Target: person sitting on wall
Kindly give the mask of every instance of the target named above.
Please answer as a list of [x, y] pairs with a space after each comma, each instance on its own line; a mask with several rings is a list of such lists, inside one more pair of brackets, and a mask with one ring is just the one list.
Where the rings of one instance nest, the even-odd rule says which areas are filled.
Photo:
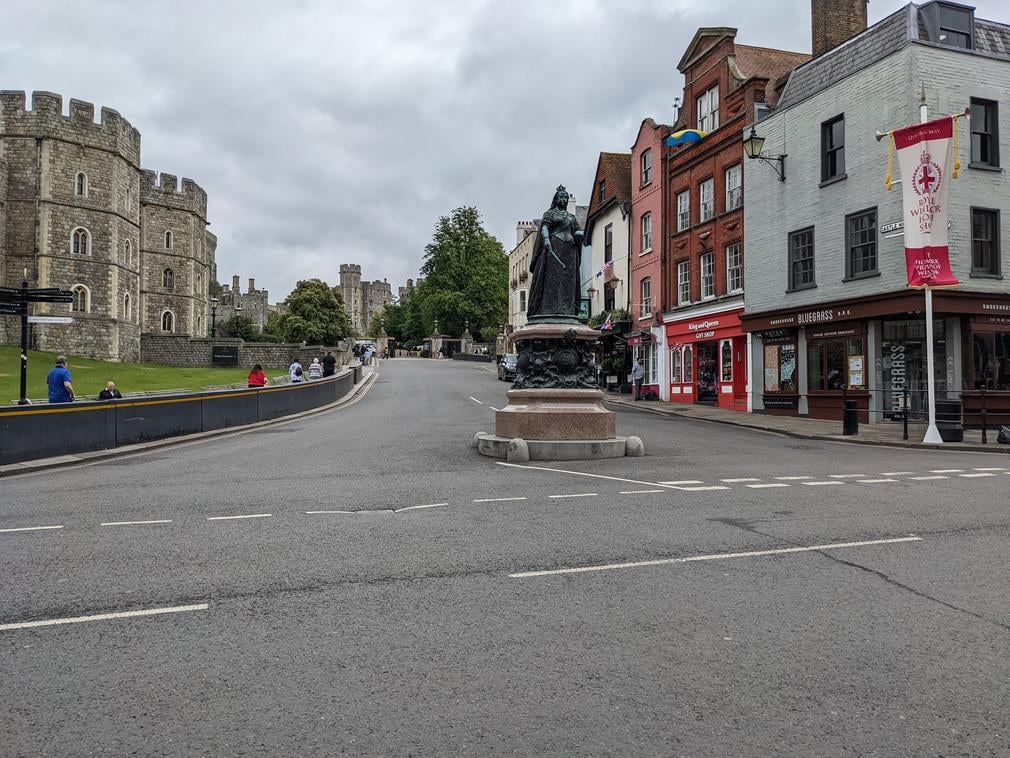
[[262, 368], [261, 364], [255, 364], [247, 376], [248, 388], [261, 388], [267, 385], [267, 378]]
[[116, 386], [114, 382], [109, 381], [104, 389], [99, 393], [98, 400], [105, 401], [117, 399], [122, 399], [123, 396]]
[[75, 395], [71, 380], [71, 374], [66, 367], [67, 361], [66, 356], [58, 355], [55, 361], [55, 366], [48, 374], [47, 378], [49, 403], [68, 403], [74, 400]]

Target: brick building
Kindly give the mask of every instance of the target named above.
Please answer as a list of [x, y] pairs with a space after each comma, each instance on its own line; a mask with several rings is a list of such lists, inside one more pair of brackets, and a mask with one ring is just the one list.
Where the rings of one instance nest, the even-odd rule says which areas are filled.
[[701, 141], [669, 149], [664, 166], [665, 196], [665, 253], [662, 280], [664, 355], [669, 361], [663, 375], [668, 379], [669, 399], [674, 402], [708, 403], [742, 411], [747, 409], [747, 340], [740, 321], [744, 306], [743, 130], [762, 114], [775, 99], [780, 84], [793, 68], [809, 59], [809, 55], [738, 44], [734, 27], [700, 28], [677, 66], [685, 78], [682, 109], [674, 130], [697, 129], [706, 135]]
[[[206, 230], [206, 193], [190, 180], [141, 170], [139, 132], [115, 110], [102, 108], [97, 123], [93, 104], [71, 99], [65, 116], [60, 94], [33, 92], [29, 109], [24, 92], [0, 91], [0, 284], [17, 287], [25, 277], [31, 286], [65, 288], [75, 293], [72, 306], [38, 305], [35, 314], [61, 314], [69, 310], [75, 321], [69, 325], [34, 325], [30, 341], [34, 348], [123, 361], [139, 361], [141, 332], [201, 333], [206, 320], [208, 288], [217, 239]], [[0, 339], [9, 343], [20, 340], [19, 327], [12, 318], [1, 318]]]

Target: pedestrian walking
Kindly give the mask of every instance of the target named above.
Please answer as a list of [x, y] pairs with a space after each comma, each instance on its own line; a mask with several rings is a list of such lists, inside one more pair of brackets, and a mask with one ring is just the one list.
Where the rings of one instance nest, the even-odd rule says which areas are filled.
[[248, 387], [251, 388], [261, 388], [267, 385], [267, 378], [261, 364], [255, 364], [247, 377]]
[[71, 374], [66, 366], [67, 360], [65, 356], [60, 355], [56, 358], [54, 368], [47, 374], [48, 396], [50, 403], [68, 403], [74, 400], [75, 394], [71, 379]]
[[308, 379], [311, 381], [321, 379], [323, 375], [323, 367], [318, 358], [313, 358], [308, 370]]
[[634, 398], [636, 402], [641, 399], [641, 391], [644, 378], [644, 369], [640, 360], [635, 360], [632, 372], [632, 374], [634, 385]]
[[291, 384], [304, 382], [304, 374], [303, 369], [298, 359], [296, 357], [289, 367], [289, 376]]
[[335, 375], [336, 359], [329, 350], [322, 359], [323, 377]]
[[99, 393], [98, 400], [105, 401], [117, 399], [122, 399], [122, 395], [120, 391], [116, 386], [114, 382], [109, 381], [104, 389]]

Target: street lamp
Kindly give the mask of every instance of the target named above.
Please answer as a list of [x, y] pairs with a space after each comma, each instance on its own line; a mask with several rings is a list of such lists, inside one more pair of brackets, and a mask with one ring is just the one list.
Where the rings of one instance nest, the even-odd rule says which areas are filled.
[[210, 299], [212, 312], [212, 316], [211, 337], [214, 338], [216, 337], [216, 315], [217, 307], [219, 303], [219, 299], [215, 297]]
[[596, 288], [592, 284], [587, 288], [586, 293], [589, 299], [589, 312], [588, 314], [591, 318], [592, 314], [592, 302], [594, 297], [597, 292]]
[[778, 176], [780, 181], [785, 181], [784, 165], [786, 154], [774, 155], [763, 155], [762, 150], [765, 142], [765, 138], [758, 136], [752, 125], [750, 132], [745, 138], [743, 142], [744, 151], [749, 159], [758, 159], [772, 166]]

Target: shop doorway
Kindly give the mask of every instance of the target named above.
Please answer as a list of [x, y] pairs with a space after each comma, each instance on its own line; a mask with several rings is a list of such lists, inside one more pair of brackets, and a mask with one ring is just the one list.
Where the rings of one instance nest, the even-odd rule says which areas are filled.
[[[883, 322], [882, 361], [884, 392], [884, 418], [900, 419], [904, 394], [907, 389], [910, 419], [925, 419], [928, 413], [928, 389], [926, 383], [926, 358], [925, 321], [920, 319]], [[946, 373], [946, 345], [942, 320], [934, 320], [934, 376], [937, 398], [945, 398], [947, 390]]]
[[718, 401], [718, 342], [703, 342], [697, 344], [697, 377], [695, 402], [701, 404], [716, 405]]

